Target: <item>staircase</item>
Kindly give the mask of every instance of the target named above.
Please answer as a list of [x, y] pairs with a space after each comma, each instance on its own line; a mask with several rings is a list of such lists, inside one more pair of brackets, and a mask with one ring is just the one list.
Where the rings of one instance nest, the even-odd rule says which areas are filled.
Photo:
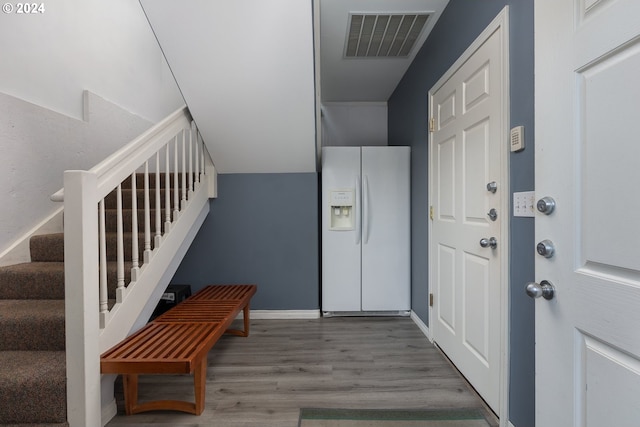
[[[66, 409], [65, 328], [64, 284], [64, 234], [57, 233], [35, 236], [30, 239], [31, 262], [13, 265], [0, 268], [0, 425], [23, 424], [47, 426], [67, 426]], [[106, 216], [107, 275], [110, 306], [115, 301], [117, 268], [116, 234], [117, 224], [116, 196], [113, 192], [105, 198]], [[125, 256], [130, 259], [132, 217], [130, 180], [123, 184], [123, 215]], [[130, 282], [130, 268], [125, 268], [125, 283]], [[143, 190], [136, 190], [138, 200], [143, 198]], [[143, 231], [144, 221], [138, 220], [139, 231]], [[138, 209], [138, 218], [142, 218], [143, 209]], [[155, 228], [155, 222], [152, 218], [151, 225]], [[140, 249], [139, 258], [144, 256]], [[151, 184], [155, 184], [152, 175]]]
[[51, 200], [64, 201], [65, 233], [34, 235], [29, 239], [31, 261], [0, 268], [0, 426], [56, 426], [83, 427], [104, 425], [115, 413], [115, 400], [113, 396], [113, 377], [99, 375], [99, 355], [145, 323], [209, 211], [208, 199], [216, 196], [215, 170], [187, 109], [183, 107], [90, 170], [65, 172], [65, 188], [53, 196]]

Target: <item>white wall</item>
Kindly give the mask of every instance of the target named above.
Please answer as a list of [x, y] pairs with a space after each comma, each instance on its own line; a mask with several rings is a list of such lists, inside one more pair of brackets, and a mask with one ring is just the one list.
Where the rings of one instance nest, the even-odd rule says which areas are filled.
[[[61, 188], [63, 170], [75, 168], [88, 169], [134, 137], [184, 104], [183, 99], [138, 0], [56, 0], [44, 3], [45, 9], [41, 14], [0, 13], [0, 196], [2, 200], [0, 211], [0, 255], [24, 233], [50, 215], [58, 206], [49, 201], [50, 194]], [[90, 111], [84, 112], [83, 94], [86, 89], [101, 96], [89, 96]]]
[[388, 145], [387, 124], [387, 102], [364, 102], [360, 103], [350, 102], [322, 103], [322, 146], [361, 146]]
[[25, 15], [0, 13], [0, 92], [14, 96], [75, 118], [82, 118], [82, 90], [89, 90], [135, 114], [154, 122], [159, 121], [184, 103], [138, 0], [55, 0], [44, 3], [46, 11], [38, 15]]
[[[261, 173], [316, 172], [314, 66], [312, 4], [311, 0], [142, 0], [143, 6], [165, 53], [192, 114], [203, 136], [219, 173]], [[188, 23], [185, 27], [176, 23]]]
[[56, 211], [61, 204], [50, 201], [49, 196], [63, 187], [63, 171], [69, 169], [88, 169], [150, 127], [153, 123], [132, 114], [97, 96], [87, 92], [85, 96], [86, 120], [74, 119], [8, 95], [0, 94], [0, 196], [2, 200], [0, 208], [0, 256], [38, 223]]

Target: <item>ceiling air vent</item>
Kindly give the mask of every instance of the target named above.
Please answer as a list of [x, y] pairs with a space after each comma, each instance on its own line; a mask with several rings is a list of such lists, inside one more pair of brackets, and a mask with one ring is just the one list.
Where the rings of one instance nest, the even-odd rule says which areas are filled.
[[375, 57], [407, 57], [413, 47], [428, 19], [430, 14], [355, 14], [351, 13], [349, 31], [347, 36], [345, 56], [354, 58]]

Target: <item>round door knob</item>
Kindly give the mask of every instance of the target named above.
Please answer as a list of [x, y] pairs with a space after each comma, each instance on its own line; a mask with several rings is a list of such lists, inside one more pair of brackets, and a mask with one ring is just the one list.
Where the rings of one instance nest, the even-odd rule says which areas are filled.
[[544, 280], [539, 283], [533, 282], [527, 283], [525, 290], [528, 296], [535, 298], [543, 297], [545, 299], [550, 300], [554, 297], [555, 291], [555, 287], [548, 281]]
[[494, 250], [497, 246], [497, 240], [494, 236], [489, 238], [482, 238], [479, 243], [481, 247], [485, 248], [490, 247]]

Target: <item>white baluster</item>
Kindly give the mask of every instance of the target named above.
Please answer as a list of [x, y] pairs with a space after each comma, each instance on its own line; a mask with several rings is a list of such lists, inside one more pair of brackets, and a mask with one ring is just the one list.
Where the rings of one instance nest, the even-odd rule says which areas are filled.
[[154, 249], [158, 248], [160, 245], [162, 235], [161, 226], [161, 213], [162, 215], [161, 206], [160, 181], [161, 176], [160, 171], [160, 153], [159, 150], [156, 154], [156, 161], [155, 184], [155, 213], [156, 219], [155, 226], [156, 230], [154, 238]]
[[165, 182], [164, 186], [165, 194], [165, 212], [166, 210], [165, 219], [165, 225], [164, 232], [165, 234], [169, 232], [171, 224], [171, 216], [170, 193], [170, 167], [169, 156], [170, 152], [169, 149], [170, 144], [168, 143], [166, 146], [165, 171]]
[[145, 162], [144, 179], [144, 244], [143, 263], [147, 264], [150, 260], [151, 256], [151, 235], [150, 212], [150, 200], [149, 177], [149, 164], [148, 160]]
[[189, 133], [188, 144], [189, 145], [188, 156], [189, 160], [188, 165], [188, 199], [192, 199], [192, 194], [194, 190], [193, 183], [193, 147], [192, 134], [189, 129]]
[[125, 284], [124, 275], [124, 253], [123, 230], [122, 205], [122, 193], [121, 184], [119, 184], [117, 188], [117, 231], [116, 235], [117, 249], [117, 274], [116, 297], [116, 302], [121, 303], [124, 299]]
[[198, 128], [197, 130], [197, 140], [199, 149], [201, 153], [201, 157], [200, 170], [201, 175], [199, 179], [201, 182], [202, 178], [202, 174], [206, 174], [205, 167], [205, 153], [204, 144]]
[[178, 158], [178, 136], [176, 135], [174, 139], [174, 187], [173, 185], [174, 190], [173, 221], [177, 221], [179, 213], [179, 181]]
[[186, 208], [187, 197], [186, 166], [186, 132], [183, 128], [182, 135], [182, 186], [181, 184], [182, 190], [182, 195], [180, 209], [182, 210]]
[[131, 176], [132, 205], [132, 218], [131, 222], [132, 232], [132, 258], [131, 279], [132, 283], [138, 280], [139, 266], [138, 220], [137, 215], [138, 215], [137, 202], [137, 181], [136, 172], [134, 171]]
[[108, 313], [108, 294], [107, 271], [106, 240], [105, 211], [105, 203], [103, 198], [99, 203], [99, 285], [99, 300], [100, 322], [100, 329], [104, 328], [106, 324], [106, 316]]
[[200, 178], [199, 173], [200, 169], [199, 158], [199, 148], [197, 138], [197, 127], [195, 126], [195, 122], [192, 122], [191, 137], [192, 140], [195, 145], [195, 182], [194, 191], [197, 190], [200, 183]]

